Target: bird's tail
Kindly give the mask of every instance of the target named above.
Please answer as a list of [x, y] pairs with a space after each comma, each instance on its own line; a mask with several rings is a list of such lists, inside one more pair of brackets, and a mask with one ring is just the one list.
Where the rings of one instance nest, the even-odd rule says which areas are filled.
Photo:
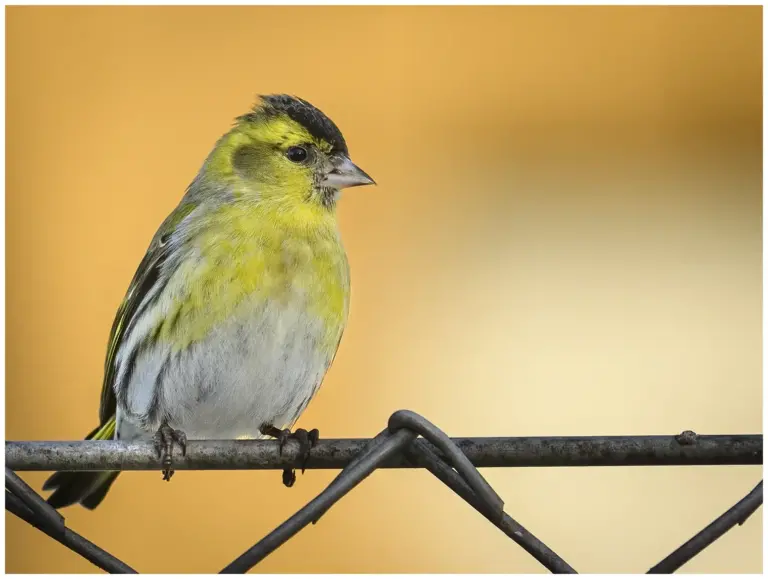
[[[56, 472], [43, 484], [43, 490], [55, 490], [46, 500], [50, 505], [57, 509], [79, 503], [89, 509], [94, 509], [99, 505], [106, 495], [109, 489], [119, 474], [119, 471], [87, 472], [68, 471], [66, 472]], [[114, 416], [111, 419], [91, 432], [85, 439], [90, 440], [111, 440], [114, 436], [116, 423]]]

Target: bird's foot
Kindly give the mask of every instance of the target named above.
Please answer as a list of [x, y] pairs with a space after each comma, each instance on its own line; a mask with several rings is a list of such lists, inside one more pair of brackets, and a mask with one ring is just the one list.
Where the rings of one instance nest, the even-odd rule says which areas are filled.
[[154, 445], [163, 466], [163, 480], [169, 481], [175, 472], [172, 468], [172, 454], [174, 442], [181, 448], [182, 456], [186, 456], [186, 450], [187, 440], [186, 436], [182, 431], [173, 429], [164, 421], [156, 432], [153, 438]]
[[271, 425], [266, 425], [261, 428], [261, 433], [266, 436], [270, 436], [276, 438], [279, 444], [280, 454], [282, 454], [282, 450], [288, 439], [292, 438], [298, 441], [300, 446], [300, 450], [295, 467], [283, 469], [282, 477], [283, 483], [286, 487], [292, 487], [296, 479], [295, 468], [300, 468], [303, 474], [312, 449], [317, 443], [319, 439], [319, 429], [313, 429], [309, 431], [301, 428], [292, 433], [289, 428], [281, 430]]

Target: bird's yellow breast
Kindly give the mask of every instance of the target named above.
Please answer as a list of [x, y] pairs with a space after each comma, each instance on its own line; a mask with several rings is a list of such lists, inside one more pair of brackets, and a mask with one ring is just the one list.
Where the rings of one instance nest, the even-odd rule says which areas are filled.
[[174, 323], [161, 325], [159, 338], [171, 341], [175, 350], [180, 350], [205, 337], [211, 330], [235, 314], [240, 306], [266, 304], [270, 307], [302, 308], [322, 322], [325, 332], [318, 346], [331, 352], [337, 347], [348, 313], [349, 291], [348, 264], [333, 215], [310, 207], [263, 204], [236, 203], [219, 208], [210, 216], [210, 220], [191, 244], [189, 257], [177, 272], [184, 296], [177, 300], [178, 307], [166, 317], [174, 317]]

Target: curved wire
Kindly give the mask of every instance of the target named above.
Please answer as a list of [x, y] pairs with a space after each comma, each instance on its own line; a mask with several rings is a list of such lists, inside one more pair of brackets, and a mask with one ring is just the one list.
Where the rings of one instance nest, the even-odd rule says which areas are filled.
[[409, 410], [399, 410], [392, 414], [389, 420], [389, 427], [392, 432], [402, 428], [407, 428], [420, 434], [443, 452], [450, 463], [464, 479], [477, 496], [487, 504], [491, 510], [490, 520], [496, 523], [500, 521], [503, 514], [504, 502], [498, 495], [455, 443], [442, 430], [422, 416]]

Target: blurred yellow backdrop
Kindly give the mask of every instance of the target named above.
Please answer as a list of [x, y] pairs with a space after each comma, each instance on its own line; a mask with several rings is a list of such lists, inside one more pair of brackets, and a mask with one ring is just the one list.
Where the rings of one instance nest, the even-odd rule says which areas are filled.
[[[761, 7], [76, 7], [7, 8], [7, 439], [77, 439], [94, 427], [107, 338], [113, 315], [154, 231], [180, 197], [215, 141], [261, 92], [294, 92], [319, 106], [342, 127], [355, 159], [380, 185], [345, 193], [339, 218], [354, 276], [350, 323], [324, 387], [299, 423], [329, 437], [371, 437], [399, 407], [421, 412], [453, 436], [673, 434], [689, 428], [701, 433], [756, 433], [761, 431]], [[643, 572], [747, 493], [762, 477], [758, 467], [636, 468], [488, 469], [484, 473], [506, 502], [507, 511], [582, 572]], [[281, 486], [279, 472], [181, 472], [167, 485], [156, 472], [122, 476], [99, 510], [65, 510], [70, 526], [143, 572], [215, 572], [315, 496], [337, 473], [309, 470], [291, 490]], [[424, 471], [377, 472], [328, 513], [256, 567], [261, 572], [541, 572], [541, 566]], [[12, 516], [6, 515], [7, 572], [90, 572], [93, 566]], [[761, 572], [761, 511], [683, 568], [690, 572]], [[46, 473], [23, 475], [38, 490]]]

